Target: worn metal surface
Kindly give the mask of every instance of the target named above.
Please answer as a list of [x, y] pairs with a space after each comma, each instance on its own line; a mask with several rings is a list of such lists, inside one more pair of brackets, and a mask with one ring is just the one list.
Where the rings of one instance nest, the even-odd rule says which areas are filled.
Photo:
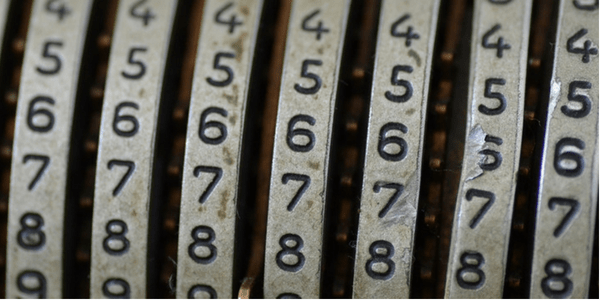
[[[93, 1], [66, 0], [51, 2], [39, 0], [34, 3], [24, 59], [16, 117], [15, 137], [13, 146], [10, 187], [7, 254], [6, 296], [10, 298], [21, 298], [40, 297], [61, 298], [63, 285], [63, 264], [64, 260], [63, 253], [63, 242], [68, 175], [71, 134], [76, 96], [85, 39]], [[67, 13], [61, 13], [63, 7]]]
[[413, 248], [420, 184], [425, 122], [433, 48], [438, 17], [439, 1], [384, 1], [381, 7], [368, 128], [357, 242], [354, 269], [353, 298], [409, 298]]
[[270, 185], [265, 261], [264, 295], [268, 298], [291, 296], [295, 295], [304, 298], [318, 298], [320, 293], [324, 214], [329, 171], [330, 147], [341, 57], [350, 5], [350, 1], [294, 1], [291, 12], [284, 63], [284, 73], [281, 84]]
[[177, 0], [160, 0], [144, 1], [126, 0], [119, 3], [111, 51], [103, 106], [94, 198], [90, 293], [93, 298], [124, 296], [135, 298], [145, 298], [147, 286], [148, 243], [151, 201], [158, 201], [151, 197], [153, 167], [158, 109], [160, 105], [164, 74]]
[[456, 204], [445, 289], [445, 298], [502, 298], [507, 255], [522, 135], [523, 113], [530, 19], [532, 1], [482, 1], [475, 1], [472, 35], [465, 146], [461, 177]]
[[[247, 1], [207, 1], [204, 6], [204, 14], [195, 68], [187, 134], [179, 228], [177, 283], [177, 297], [181, 298], [205, 296], [215, 296], [221, 298], [232, 298], [233, 293], [235, 242], [238, 202], [247, 198], [239, 192], [239, 179], [241, 175], [242, 144], [251, 74], [259, 23], [263, 5], [261, 0]], [[237, 251], [247, 252], [249, 249], [240, 249], [240, 243]]]
[[530, 288], [530, 296], [534, 298], [586, 298], [589, 290], [591, 270], [591, 258], [594, 240], [598, 197], [598, 45], [598, 1], [568, 1], [562, 0], [559, 5], [559, 16], [554, 51], [554, 63], [552, 73], [541, 169], [541, 179], [539, 187]]

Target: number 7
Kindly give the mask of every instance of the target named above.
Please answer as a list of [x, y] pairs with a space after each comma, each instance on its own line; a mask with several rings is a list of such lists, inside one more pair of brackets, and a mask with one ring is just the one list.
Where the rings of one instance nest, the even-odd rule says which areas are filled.
[[394, 193], [388, 201], [388, 202], [384, 207], [378, 214], [379, 218], [383, 218], [390, 210], [392, 206], [396, 203], [403, 191], [403, 186], [399, 184], [395, 183], [393, 183], [379, 182], [379, 181], [374, 184], [373, 189], [374, 193], [379, 193], [381, 189], [381, 188], [390, 189], [394, 189], [395, 191]]
[[309, 176], [300, 174], [287, 173], [282, 176], [282, 183], [287, 184], [290, 180], [303, 182], [302, 184], [292, 199], [292, 201], [287, 205], [287, 210], [291, 212], [295, 208], [303, 194], [304, 194], [310, 185], [311, 179]]
[[548, 201], [548, 206], [551, 210], [555, 210], [556, 206], [559, 205], [566, 206], [570, 206], [569, 210], [554, 231], [553, 235], [558, 238], [567, 228], [569, 223], [571, 223], [579, 211], [580, 207], [578, 201], [572, 199], [553, 197]]
[[487, 198], [488, 200], [481, 208], [473, 218], [469, 224], [470, 228], [474, 229], [476, 227], [483, 217], [491, 207], [495, 201], [495, 194], [491, 192], [477, 189], [469, 189], [466, 194], [467, 201], [471, 201], [473, 197]]
[[132, 161], [114, 160], [110, 160], [107, 166], [109, 170], [112, 170], [113, 166], [123, 166], [128, 168], [125, 174], [121, 179], [113, 191], [113, 196], [117, 196], [121, 191], [126, 183], [130, 178], [135, 170], [135, 163]]
[[223, 173], [222, 169], [217, 167], [201, 166], [197, 166], [194, 170], [193, 172], [196, 177], [199, 177], [201, 172], [211, 173], [215, 174], [214, 178], [213, 179], [208, 185], [206, 189], [201, 195], [198, 201], [202, 204], [206, 201], [208, 197], [214, 189], [222, 177]]
[[41, 178], [48, 166], [51, 159], [47, 156], [41, 155], [29, 154], [25, 156], [24, 155], [23, 162], [25, 164], [30, 160], [38, 160], [42, 161], [42, 165], [33, 179], [28, 186], [28, 190], [32, 190]]

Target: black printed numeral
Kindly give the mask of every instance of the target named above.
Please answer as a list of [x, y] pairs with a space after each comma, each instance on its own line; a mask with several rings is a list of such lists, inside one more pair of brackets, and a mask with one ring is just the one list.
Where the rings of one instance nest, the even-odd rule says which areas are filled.
[[[188, 249], [188, 253], [191, 259], [200, 264], [209, 264], [213, 262], [217, 257], [217, 248], [213, 245], [216, 235], [214, 231], [211, 227], [205, 226], [197, 226], [192, 230], [191, 235], [193, 243], [189, 245]], [[197, 252], [199, 248], [203, 248], [208, 249], [208, 255], [204, 256], [201, 255]]]
[[471, 201], [474, 197], [483, 198], [488, 200], [481, 208], [471, 220], [468, 226], [473, 229], [478, 225], [485, 215], [491, 208], [495, 201], [495, 194], [491, 192], [477, 189], [469, 189], [466, 193], [466, 197], [467, 201]]
[[227, 20], [228, 19], [223, 19], [223, 14], [233, 6], [233, 2], [230, 2], [226, 4], [215, 13], [214, 20], [216, 24], [218, 24], [225, 25], [229, 27], [228, 32], [231, 34], [233, 34], [236, 26], [242, 25], [244, 23], [236, 18], [236, 14], [232, 13], [230, 18]]
[[55, 0], [48, 0], [45, 6], [45, 10], [50, 13], [54, 13], [57, 14], [59, 22], [61, 21], [67, 16], [71, 13], [71, 11], [66, 5], [63, 1]]
[[130, 243], [126, 236], [128, 229], [127, 225], [123, 220], [113, 219], [108, 222], [105, 229], [108, 236], [103, 240], [103, 248], [109, 255], [118, 256], [122, 255], [128, 251]]
[[145, 10], [141, 7], [148, 1], [146, 0], [139, 0], [138, 2], [134, 3], [131, 7], [129, 12], [131, 17], [141, 19], [144, 26], [148, 26], [151, 20], [155, 18], [155, 15], [154, 15], [149, 7], [146, 7]]
[[394, 192], [386, 204], [381, 210], [378, 214], [379, 218], [384, 218], [389, 211], [392, 207], [398, 200], [403, 191], [404, 186], [396, 183], [384, 182], [379, 181], [374, 184], [373, 189], [374, 193], [379, 193], [383, 189], [390, 189], [394, 190]]
[[550, 210], [555, 210], [556, 206], [568, 206], [569, 208], [568, 212], [567, 212], [562, 220], [554, 230], [553, 235], [557, 238], [565, 232], [567, 228], [573, 221], [577, 215], [580, 209], [580, 203], [576, 200], [570, 199], [557, 197], [549, 198], [548, 206]]
[[[115, 108], [114, 119], [112, 124], [114, 132], [118, 135], [122, 137], [131, 137], [135, 135], [139, 130], [139, 122], [135, 116], [122, 114], [120, 113], [123, 108], [131, 108], [139, 111], [139, 105], [133, 102], [125, 101], [118, 104]], [[128, 126], [124, 125], [126, 124], [131, 124]]]
[[45, 234], [42, 229], [44, 225], [44, 220], [39, 214], [35, 213], [27, 213], [22, 216], [20, 220], [21, 228], [18, 232], [17, 237], [18, 244], [23, 248], [27, 250], [38, 250], [42, 248], [45, 244], [46, 238]]
[[291, 212], [296, 207], [300, 200], [303, 194], [307, 191], [309, 187], [311, 182], [311, 178], [309, 176], [300, 174], [287, 173], [282, 176], [282, 184], [286, 184], [290, 181], [297, 181], [302, 182], [298, 190], [287, 207], [287, 210]]
[[563, 152], [563, 148], [569, 146], [574, 147], [580, 150], [585, 150], [585, 143], [581, 140], [576, 138], [566, 137], [558, 141], [555, 148], [554, 161], [554, 167], [557, 173], [562, 176], [569, 177], [576, 177], [580, 175], [583, 171], [585, 164], [583, 156], [579, 153], [567, 150]]
[[[483, 149], [478, 152], [481, 155], [485, 155], [486, 159], [479, 162], [479, 166], [482, 170], [487, 171], [491, 171], [495, 170], [501, 166], [503, 159], [501, 153], [498, 151], [490, 149]], [[491, 143], [499, 146], [503, 144], [503, 140], [498, 137], [490, 135], [486, 135], [485, 140], [486, 143]], [[488, 158], [492, 158], [491, 162]]]
[[599, 1], [597, 0], [595, 0], [595, 3], [591, 4], [583, 4], [582, 5], [581, 0], [573, 0], [573, 4], [577, 9], [584, 10], [592, 11], [597, 10], [599, 5]]
[[487, 49], [496, 49], [496, 55], [499, 59], [503, 57], [503, 51], [511, 49], [511, 45], [507, 43], [504, 42], [504, 38], [502, 36], [498, 37], [497, 42], [498, 43], [490, 43], [489, 40], [491, 36], [499, 30], [501, 29], [501, 25], [500, 24], [496, 24], [489, 30], [483, 35], [482, 42], [482, 46]]
[[576, 89], [586, 89], [588, 90], [592, 88], [592, 83], [585, 81], [574, 81], [569, 83], [568, 97], [567, 95], [568, 100], [574, 102], [579, 103], [580, 107], [579, 109], [573, 109], [566, 105], [561, 106], [561, 110], [566, 116], [574, 118], [582, 118], [586, 116], [591, 112], [592, 102], [588, 96], [584, 94], [578, 94]]
[[308, 68], [310, 65], [321, 66], [323, 61], [319, 60], [307, 59], [303, 61], [301, 71], [301, 77], [309, 79], [315, 82], [311, 87], [304, 87], [297, 83], [294, 85], [294, 89], [299, 93], [304, 94], [314, 94], [318, 92], [322, 85], [322, 79], [317, 75], [308, 71]]
[[49, 68], [43, 68], [37, 65], [36, 69], [40, 74], [45, 75], [52, 75], [56, 74], [61, 70], [62, 64], [61, 60], [59, 55], [51, 52], [51, 47], [62, 48], [64, 43], [61, 41], [47, 41], [44, 45], [42, 55], [42, 57], [49, 60], [53, 62], [53, 66]]
[[50, 159], [48, 156], [42, 155], [32, 154], [28, 154], [23, 157], [23, 163], [26, 164], [31, 160], [37, 160], [42, 162], [42, 163], [37, 173], [28, 186], [28, 190], [33, 190], [45, 172], [50, 163]]
[[576, 33], [567, 40], [567, 52], [575, 54], [582, 54], [582, 62], [587, 64], [590, 60], [590, 55], [598, 55], [598, 48], [592, 46], [592, 42], [588, 39], [583, 43], [583, 47], [579, 48], [575, 48], [575, 43], [587, 34], [588, 30], [583, 28]]
[[201, 298], [195, 296], [199, 293], [206, 293], [209, 295], [210, 299], [216, 299], [218, 298], [217, 293], [213, 288], [207, 285], [194, 285], [189, 289], [188, 294], [188, 299], [197, 299]]
[[[474, 251], [464, 251], [460, 258], [461, 265], [462, 267], [457, 270], [456, 277], [457, 282], [460, 287], [464, 289], [475, 290], [481, 288], [485, 283], [486, 278], [485, 274], [481, 268], [485, 261], [484, 257], [481, 253]], [[474, 276], [467, 276], [467, 274], [472, 274], [476, 275], [477, 280], [472, 280]]]
[[127, 63], [133, 66], [139, 70], [135, 72], [129, 72], [123, 71], [121, 72], [122, 76], [128, 79], [136, 80], [141, 78], [145, 75], [146, 71], [146, 66], [142, 60], [137, 59], [134, 57], [137, 52], [142, 53], [148, 52], [146, 47], [134, 47], [130, 49]]
[[[209, 107], [204, 110], [201, 114], [199, 129], [199, 136], [202, 141], [207, 144], [213, 145], [217, 145], [222, 143], [227, 137], [227, 133], [228, 133], [226, 125], [220, 122], [216, 121], [208, 121], [206, 120], [210, 114], [217, 114], [223, 117], [228, 117], [228, 112], [222, 108], [216, 107]], [[210, 136], [208, 136], [207, 133], [209, 130], [214, 133]], [[219, 135], [214, 135], [215, 130], [219, 131]]]
[[[544, 267], [545, 273], [548, 275], [541, 280], [541, 287], [543, 292], [547, 297], [557, 299], [569, 297], [573, 290], [573, 282], [568, 277], [572, 271], [570, 264], [566, 261], [561, 259], [550, 259]], [[552, 284], [553, 283], [560, 283], [560, 285]]]
[[202, 205], [206, 201], [219, 182], [223, 175], [223, 170], [217, 167], [203, 166], [197, 166], [193, 171], [195, 177], [200, 177], [200, 173], [210, 173], [214, 174], [213, 178], [208, 185], [206, 189], [201, 195], [199, 201]]
[[[31, 100], [28, 107], [27, 120], [28, 127], [34, 132], [43, 133], [49, 132], [53, 127], [55, 120], [54, 114], [50, 110], [43, 108], [36, 108], [37, 103], [47, 103], [52, 106], [56, 103], [53, 99], [47, 96], [37, 96]], [[44, 116], [47, 121], [44, 123], [39, 121], [39, 116]], [[35, 123], [34, 119], [38, 119]]]
[[[400, 161], [406, 157], [408, 150], [408, 145], [406, 141], [402, 138], [397, 136], [387, 136], [388, 132], [392, 130], [396, 130], [406, 134], [408, 132], [408, 128], [404, 125], [400, 123], [395, 123], [391, 122], [386, 124], [381, 127], [379, 135], [378, 146], [378, 152], [382, 158], [388, 161]], [[390, 149], [386, 150], [386, 146], [394, 144], [398, 146], [399, 150], [395, 152], [391, 152]]]
[[214, 70], [220, 70], [226, 73], [227, 77], [222, 80], [216, 80], [209, 77], [206, 78], [207, 82], [212, 85], [218, 87], [223, 87], [229, 85], [233, 80], [234, 76], [234, 72], [230, 67], [220, 64], [220, 58], [226, 58], [235, 59], [235, 53], [223, 52], [218, 52], [215, 56], [213, 66]]
[[[368, 276], [374, 279], [379, 280], [386, 280], [392, 278], [395, 272], [395, 263], [391, 258], [395, 255], [395, 250], [393, 246], [389, 241], [379, 240], [372, 243], [369, 248], [369, 253], [371, 256], [367, 261], [365, 266], [365, 270]], [[377, 263], [382, 263], [386, 265], [387, 269], [383, 272], [374, 270], [373, 266]]]
[[[130, 297], [131, 291], [129, 283], [123, 279], [119, 278], [110, 278], [104, 282], [102, 288], [102, 292], [105, 297], [111, 299], [129, 299]], [[118, 290], [119, 292], [115, 294], [114, 290]]]
[[136, 166], [134, 162], [132, 161], [119, 160], [113, 159], [108, 162], [107, 166], [110, 171], [115, 166], [122, 167], [126, 167], [127, 169], [126, 173], [123, 176], [117, 185], [114, 189], [112, 194], [113, 196], [117, 196], [122, 190], [133, 174]]
[[398, 26], [410, 18], [410, 14], [404, 14], [404, 15], [394, 22], [391, 26], [390, 32], [391, 36], [401, 38], [405, 38], [405, 45], [406, 47], [410, 47], [412, 42], [412, 39], [419, 39], [420, 35], [416, 32], [413, 31], [413, 27], [409, 25], [410, 26], [407, 26], [406, 32], [398, 32]]
[[[288, 124], [288, 128], [286, 138], [286, 142], [290, 149], [296, 152], [308, 152], [312, 150], [315, 144], [316, 140], [315, 134], [311, 131], [307, 129], [301, 128], [295, 128], [297, 122], [303, 122], [313, 126], [315, 125], [316, 121], [312, 116], [306, 115], [297, 115], [292, 117]], [[294, 141], [294, 138], [298, 136], [301, 137], [305, 137], [308, 141], [303, 144], [298, 143], [298, 141]]]
[[[285, 234], [280, 238], [279, 243], [282, 250], [277, 253], [276, 258], [276, 262], [280, 269], [289, 272], [296, 272], [302, 269], [305, 263], [305, 257], [300, 251], [303, 247], [303, 240], [300, 236], [293, 234]], [[291, 262], [288, 260], [284, 261], [284, 257], [286, 257], [286, 255], [289, 260], [289, 257], [293, 256], [295, 262]]]
[[31, 270], [27, 270], [20, 273], [17, 277], [16, 284], [19, 291], [27, 295], [31, 295], [31, 298], [35, 298], [42, 299], [46, 298], [47, 285], [47, 281], [44, 275], [38, 271]]
[[395, 65], [392, 70], [391, 80], [391, 84], [395, 86], [400, 86], [404, 88], [404, 93], [400, 95], [394, 94], [390, 91], [385, 91], [385, 98], [393, 102], [399, 103], [403, 103], [407, 101], [412, 97], [413, 93], [413, 87], [411, 82], [407, 80], [397, 78], [400, 72], [410, 73], [409, 74], [413, 72], [413, 67], [406, 65]]
[[276, 299], [300, 299], [302, 298], [298, 295], [294, 293], [282, 293], [277, 296]]
[[320, 14], [320, 9], [316, 9], [316, 10], [305, 16], [302, 21], [302, 30], [309, 32], [313, 32], [316, 33], [316, 39], [320, 41], [322, 33], [328, 33], [329, 29], [324, 27], [322, 22], [320, 19], [316, 24], [316, 26], [312, 26], [308, 23], [311, 22], [313, 18]]
[[498, 85], [503, 86], [506, 84], [506, 80], [501, 78], [488, 78], [485, 82], [484, 97], [491, 99], [496, 99], [500, 102], [495, 108], [491, 108], [482, 104], [478, 106], [478, 110], [482, 113], [486, 115], [498, 115], [505, 111], [507, 105], [507, 101], [505, 97], [502, 93], [492, 91], [493, 85]]

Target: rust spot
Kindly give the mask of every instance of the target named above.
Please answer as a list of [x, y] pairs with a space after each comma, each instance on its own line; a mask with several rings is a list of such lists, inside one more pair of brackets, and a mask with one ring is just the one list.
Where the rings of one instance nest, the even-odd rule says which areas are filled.
[[305, 209], [310, 210], [310, 208], [311, 208], [313, 204], [313, 200], [309, 200], [308, 202], [307, 200], [307, 208]]
[[231, 153], [228, 148], [223, 148], [223, 153], [225, 156], [224, 162], [228, 164], [228, 165], [232, 165], [233, 163], [233, 158], [231, 154]]
[[238, 103], [238, 88], [237, 84], [233, 84], [235, 85], [232, 85], [233, 95], [229, 95], [224, 92], [222, 95], [228, 102], [229, 103], [233, 105], [237, 105]]
[[319, 54], [323, 54], [323, 47], [321, 47], [317, 49], [317, 51]]
[[237, 120], [237, 116], [234, 114], [232, 114], [229, 118], [230, 123], [233, 125], [235, 125]]
[[229, 197], [229, 190], [226, 190], [221, 193], [220, 208], [217, 213], [218, 217], [222, 220], [225, 219], [226, 215], [227, 202]]
[[319, 170], [320, 164], [319, 162], [309, 162], [308, 164], [310, 168], [315, 170]]
[[247, 32], [242, 32], [244, 33], [240, 34], [239, 38], [234, 41], [231, 45], [235, 52], [235, 58], [238, 62], [241, 60], [241, 56], [243, 52], [243, 43], [245, 39], [248, 34]]
[[240, 9], [241, 13], [245, 16], [248, 16], [249, 12], [248, 8], [245, 6], [241, 6]]
[[410, 116], [415, 112], [415, 109], [413, 108], [409, 109], [406, 111], [406, 113], [409, 117]]
[[139, 97], [144, 97], [145, 93], [145, 89], [143, 87], [141, 90], [140, 88], [139, 94], [138, 92]]

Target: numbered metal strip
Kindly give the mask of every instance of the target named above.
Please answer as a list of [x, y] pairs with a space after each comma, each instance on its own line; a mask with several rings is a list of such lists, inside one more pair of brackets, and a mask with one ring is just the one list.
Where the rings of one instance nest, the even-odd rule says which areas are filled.
[[238, 185], [241, 171], [242, 144], [251, 72], [263, 4], [262, 0], [227, 1], [212, 0], [205, 2], [200, 44], [198, 50], [188, 125], [180, 218], [177, 275], [177, 298], [197, 298], [204, 297], [233, 298], [235, 253], [246, 249], [234, 250], [237, 246], [235, 238], [238, 203], [244, 200]]
[[449, 298], [501, 298], [503, 293], [506, 262], [511, 224], [521, 143], [530, 18], [532, 1], [505, 1], [484, 0], [475, 2], [471, 50], [467, 123], [463, 164], [453, 226], [445, 290], [445, 296]]
[[64, 246], [65, 216], [70, 148], [73, 117], [84, 45], [93, 1], [65, 0], [36, 0], [33, 4], [32, 13], [24, 58], [16, 117], [15, 135], [12, 157], [9, 204], [7, 254], [6, 297], [11, 298], [35, 298], [40, 297], [63, 298], [63, 265], [67, 258], [63, 257]]
[[559, 3], [559, 14], [554, 55], [554, 63], [550, 85], [550, 92], [546, 126], [535, 230], [530, 296], [534, 298], [588, 298], [598, 196], [598, 45], [598, 1], [564, 0]]
[[118, 297], [145, 298], [147, 289], [147, 262], [150, 209], [152, 202], [151, 195], [154, 154], [158, 110], [161, 100], [164, 72], [178, 0], [123, 0], [119, 5], [110, 58], [102, 114], [100, 140], [96, 174], [92, 237], [91, 278], [90, 293], [93, 298]]
[[324, 214], [327, 191], [330, 146], [341, 57], [350, 5], [350, 1], [302, 1], [293, 1], [289, 24], [282, 82], [279, 101], [270, 187], [265, 263], [264, 295], [268, 298], [287, 297], [318, 298], [320, 293]]
[[353, 298], [408, 298], [410, 289], [410, 275], [412, 267], [413, 243], [418, 204], [425, 122], [431, 65], [439, 5], [439, 0], [414, 0], [392, 1], [383, 1], [381, 8], [376, 57], [370, 109], [359, 222], [356, 258], [354, 269]]

